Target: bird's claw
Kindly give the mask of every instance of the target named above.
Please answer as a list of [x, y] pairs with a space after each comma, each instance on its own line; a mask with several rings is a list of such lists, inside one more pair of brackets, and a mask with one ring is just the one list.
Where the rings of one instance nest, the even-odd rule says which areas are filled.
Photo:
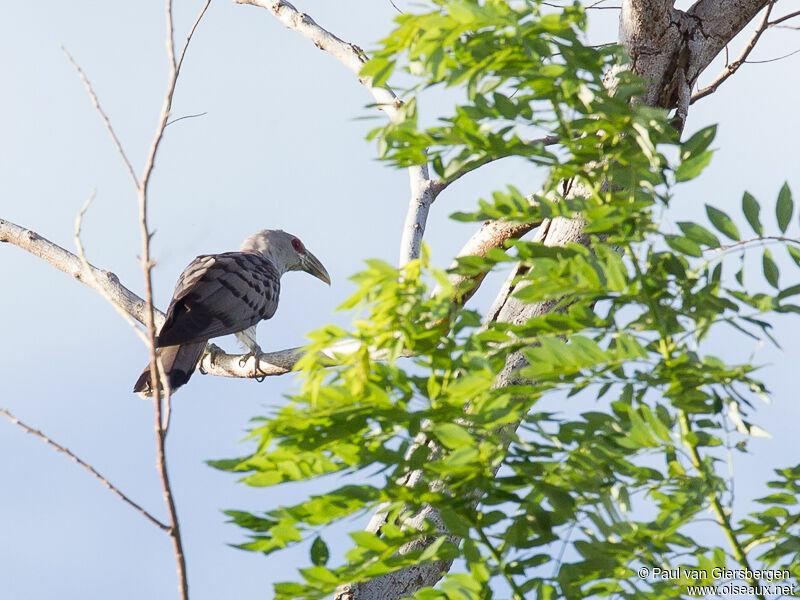
[[[211, 365], [216, 365], [216, 359], [220, 352], [218, 347], [213, 344], [209, 344], [205, 352], [209, 355], [209, 360]], [[206, 375], [208, 372], [202, 365], [202, 359], [198, 366], [198, 370], [202, 375]]]
[[260, 383], [264, 381], [267, 375], [268, 374], [260, 369], [260, 362], [258, 357], [261, 353], [260, 347], [256, 346], [251, 350], [251, 352], [241, 357], [239, 361], [239, 366], [244, 367], [250, 359], [252, 357], [254, 361], [252, 378], [253, 378]]

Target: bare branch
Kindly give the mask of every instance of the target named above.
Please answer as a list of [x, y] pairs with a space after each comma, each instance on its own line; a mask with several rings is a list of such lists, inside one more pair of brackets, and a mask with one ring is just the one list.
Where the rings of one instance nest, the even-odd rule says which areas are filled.
[[[496, 220], [485, 222], [481, 227], [466, 243], [456, 257], [472, 256], [485, 257], [490, 249], [495, 248], [502, 249], [509, 240], [518, 239], [539, 225], [539, 222], [521, 223]], [[449, 277], [450, 282], [456, 290], [456, 303], [465, 304], [478, 289], [486, 274], [470, 277], [453, 272]], [[454, 262], [451, 268], [452, 270], [458, 263]], [[438, 294], [438, 287], [433, 293]]]
[[118, 497], [133, 508], [148, 520], [160, 529], [165, 531], [169, 531], [169, 527], [151, 514], [145, 509], [122, 492], [106, 478], [90, 465], [81, 459], [65, 447], [57, 443], [40, 431], [29, 426], [21, 421], [8, 411], [0, 407], [0, 413], [27, 432], [37, 437], [58, 451], [64, 454], [95, 477], [108, 489]]
[[[120, 283], [118, 278], [114, 273], [99, 269], [89, 264], [84, 265], [79, 257], [36, 233], [4, 219], [0, 219], [0, 242], [8, 242], [36, 256], [61, 271], [90, 287], [105, 297], [113, 304], [143, 324], [145, 318], [146, 302], [132, 291]], [[164, 318], [164, 314], [157, 311], [155, 315], [156, 322], [160, 326]]]
[[[392, 122], [398, 121], [402, 116], [399, 110], [402, 103], [388, 86], [374, 86], [372, 78], [360, 76], [362, 66], [367, 62], [367, 57], [361, 48], [354, 44], [346, 42], [316, 23], [308, 14], [299, 12], [292, 4], [284, 0], [234, 0], [240, 4], [246, 4], [260, 7], [269, 11], [288, 28], [302, 35], [335, 58], [358, 77], [359, 82], [370, 92], [378, 108], [384, 111]], [[411, 195], [401, 238], [399, 263], [401, 266], [418, 257], [430, 207], [437, 196], [433, 192], [434, 182], [430, 179], [427, 165], [409, 167], [408, 171]]]
[[717, 253], [723, 252], [759, 242], [763, 244], [766, 242], [778, 242], [794, 244], [800, 246], [800, 239], [791, 238], [783, 236], [760, 236], [744, 240], [740, 240], [729, 244], [720, 246], [716, 248], [710, 248], [705, 251]]
[[800, 48], [791, 52], [774, 58], [761, 60], [757, 60], [745, 61], [749, 64], [762, 64], [774, 62], [779, 61], [792, 56], [796, 54], [800, 53]]
[[127, 156], [115, 132], [107, 115], [103, 110], [95, 93], [86, 75], [64, 46], [60, 46], [62, 50], [80, 78], [95, 108], [99, 114], [125, 166], [135, 185], [138, 189], [139, 183], [132, 165]]
[[191, 28], [183, 47], [180, 57], [176, 61], [172, 7], [171, 0], [165, 0], [166, 46], [169, 70], [168, 80], [158, 124], [148, 153], [138, 187], [139, 217], [142, 250], [141, 261], [144, 276], [146, 308], [145, 313], [145, 324], [148, 336], [151, 364], [151, 386], [153, 393], [157, 464], [170, 523], [169, 533], [172, 540], [179, 583], [179, 592], [182, 600], [188, 600], [188, 583], [185, 560], [178, 518], [168, 472], [165, 445], [171, 411], [171, 396], [169, 384], [164, 386], [164, 397], [162, 398], [161, 380], [164, 372], [156, 352], [156, 310], [153, 303], [152, 276], [153, 264], [150, 253], [150, 240], [152, 235], [147, 224], [149, 186], [156, 159], [169, 119], [174, 94], [181, 66], [192, 37], [210, 2], [206, 1]]
[[773, 27], [778, 25], [786, 21], [795, 17], [800, 16], [800, 11], [796, 11], [778, 18], [768, 23], [768, 27]]
[[435, 182], [430, 179], [427, 165], [421, 165], [408, 168], [411, 191], [411, 195], [401, 236], [399, 266], [403, 266], [412, 260], [419, 257], [429, 211], [438, 194], [434, 193]]
[[195, 118], [207, 115], [208, 113], [207, 111], [203, 111], [205, 112], [187, 115], [173, 119], [167, 122], [165, 127], [173, 124], [182, 120], [187, 119]]
[[96, 193], [94, 189], [79, 212], [76, 218], [74, 233], [74, 239], [83, 270], [89, 275], [93, 281], [92, 287], [101, 294], [132, 328], [142, 341], [147, 345], [148, 341], [143, 331], [137, 326], [135, 321], [129, 313], [118, 304], [114, 300], [106, 289], [98, 280], [95, 271], [86, 258], [81, 238], [81, 234], [82, 224], [84, 216], [95, 197]]
[[206, 0], [206, 1], [194, 22], [189, 32], [185, 41], [179, 58], [177, 62], [176, 71], [176, 76], [179, 74], [189, 45], [197, 27], [204, 16], [212, 0]]
[[718, 87], [734, 73], [745, 63], [747, 58], [753, 50], [761, 36], [766, 30], [770, 26], [769, 19], [776, 0], [770, 0], [760, 24], [739, 57], [731, 63], [728, 63], [720, 75], [709, 85], [701, 89], [690, 97], [692, 103], [715, 92]]

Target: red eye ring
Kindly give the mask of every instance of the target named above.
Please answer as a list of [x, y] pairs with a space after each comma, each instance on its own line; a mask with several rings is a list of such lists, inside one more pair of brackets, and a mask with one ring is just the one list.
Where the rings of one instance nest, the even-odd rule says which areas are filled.
[[306, 250], [303, 245], [301, 241], [297, 238], [293, 238], [291, 244], [295, 251], [301, 254], [306, 254]]

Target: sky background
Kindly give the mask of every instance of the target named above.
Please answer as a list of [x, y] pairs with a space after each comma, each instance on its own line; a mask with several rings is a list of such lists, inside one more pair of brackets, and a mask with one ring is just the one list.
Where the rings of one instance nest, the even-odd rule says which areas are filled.
[[[173, 116], [207, 113], [169, 125], [153, 177], [150, 198], [156, 304], [165, 309], [177, 276], [195, 255], [236, 249], [244, 237], [262, 228], [281, 228], [298, 235], [326, 266], [334, 281], [330, 289], [304, 273], [286, 275], [278, 315], [258, 328], [261, 347], [270, 351], [300, 345], [307, 331], [332, 321], [346, 326], [347, 315], [333, 311], [354, 289], [348, 279], [370, 256], [396, 262], [408, 194], [407, 174], [379, 163], [364, 134], [379, 121], [361, 120], [371, 99], [347, 70], [262, 9], [215, 0], [197, 31], [186, 58], [174, 101]], [[60, 48], [63, 43], [86, 73], [138, 173], [155, 130], [166, 80], [163, 3], [158, 1], [42, 1], [7, 3], [0, 11], [0, 215], [73, 251], [74, 218], [93, 189], [98, 195], [84, 221], [83, 242], [90, 262], [116, 273], [124, 284], [143, 296], [135, 189], [82, 85]], [[147, 359], [147, 350], [101, 296], [15, 246], [0, 246], [0, 405], [69, 448], [156, 515], [165, 516], [155, 461], [151, 405], [129, 392]], [[176, 580], [170, 540], [63, 456], [4, 419], [0, 422], [0, 597], [13, 599], [176, 598]], [[295, 382], [291, 375], [262, 382], [195, 376], [175, 399], [168, 445], [169, 465], [184, 538], [192, 598], [271, 597], [271, 582], [287, 579], [308, 560], [305, 546], [266, 558], [228, 546], [243, 540], [242, 532], [227, 522], [222, 509], [262, 510], [300, 500], [315, 488], [304, 483], [262, 490], [235, 484], [235, 478], [205, 466], [204, 460], [245, 455], [248, 420], [280, 404]], [[702, 218], [705, 202], [729, 211], [746, 231], [739, 206], [744, 189], [770, 208], [784, 179], [800, 195], [797, 99], [800, 95], [799, 54], [781, 61], [744, 66], [714, 94], [691, 107], [686, 132], [719, 122], [715, 158], [701, 179], [679, 188], [668, 221]], [[797, 430], [800, 419], [795, 371], [800, 352], [797, 317], [775, 321], [783, 353], [740, 337], [718, 336], [710, 348], [730, 361], [745, 361], [753, 352], [775, 399], [752, 419], [773, 435], [771, 440], [752, 440], [750, 455], [735, 459], [738, 516], [752, 508], [746, 498], [763, 495], [770, 468], [797, 464]], [[433, 206], [426, 236], [436, 265], [445, 267], [476, 226], [447, 220], [450, 213], [475, 207], [477, 199], [510, 183], [531, 192], [541, 183], [537, 172], [521, 162], [499, 161], [451, 186]], [[296, 5], [338, 36], [368, 50], [389, 31], [396, 11], [387, 0], [307, 0]], [[800, 48], [797, 31], [771, 29], [750, 58], [764, 61]], [[591, 10], [591, 41], [615, 41], [618, 10]], [[202, 4], [199, 0], [175, 1], [176, 39], [179, 47]], [[448, 95], [434, 95], [420, 99], [421, 115], [430, 120], [448, 108]], [[487, 306], [502, 274], [488, 281], [475, 301], [478, 308]], [[334, 550], [347, 544], [341, 526], [326, 537]], [[772, 210], [763, 210], [762, 221], [776, 232]], [[701, 76], [701, 85], [714, 79], [719, 63]], [[789, 234], [799, 237], [796, 217]], [[367, 516], [347, 525], [357, 530]], [[735, 42], [732, 55], [747, 41]], [[784, 274], [782, 284], [797, 283]]]

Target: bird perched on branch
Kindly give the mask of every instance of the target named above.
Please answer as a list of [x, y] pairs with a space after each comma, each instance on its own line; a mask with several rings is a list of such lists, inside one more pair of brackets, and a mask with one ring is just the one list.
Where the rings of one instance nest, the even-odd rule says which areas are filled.
[[[255, 355], [260, 352], [255, 333], [257, 323], [272, 317], [277, 309], [280, 290], [280, 278], [285, 272], [303, 270], [330, 285], [330, 277], [322, 264], [297, 237], [280, 230], [263, 230], [244, 240], [239, 251], [197, 256], [180, 275], [162, 327], [156, 339], [157, 354], [160, 358], [171, 392], [187, 383], [199, 363], [209, 339], [233, 333]], [[136, 382], [133, 391], [146, 396], [152, 395], [151, 380], [151, 366], [147, 366]]]

